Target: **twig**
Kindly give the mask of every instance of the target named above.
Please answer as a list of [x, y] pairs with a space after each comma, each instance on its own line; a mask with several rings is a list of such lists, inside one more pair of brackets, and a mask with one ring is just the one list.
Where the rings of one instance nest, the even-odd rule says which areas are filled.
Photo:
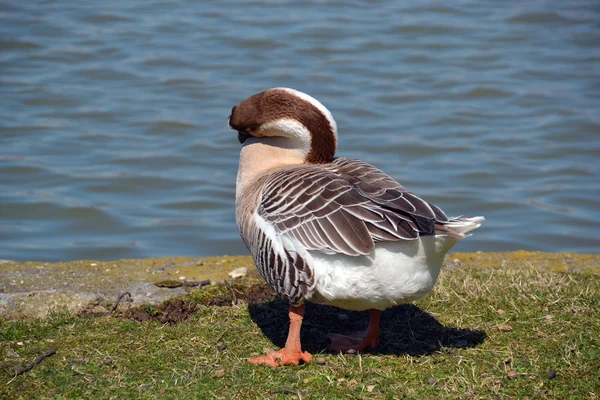
[[236, 305], [237, 303], [237, 297], [233, 288], [228, 281], [225, 280], [224, 282], [226, 287], [227, 287], [230, 289], [232, 296], [232, 301], [233, 305]]
[[128, 292], [124, 292], [120, 294], [117, 299], [111, 310], [109, 315], [111, 315], [114, 313], [123, 297], [127, 294], [130, 298], [131, 296], [132, 295]]
[[52, 356], [56, 353], [55, 349], [51, 349], [39, 356], [29, 365], [25, 367], [23, 367], [19, 365], [14, 366], [14, 369], [15, 375], [7, 384], [7, 385], [13, 381], [16, 377], [23, 374], [27, 372], [39, 364], [46, 358]]

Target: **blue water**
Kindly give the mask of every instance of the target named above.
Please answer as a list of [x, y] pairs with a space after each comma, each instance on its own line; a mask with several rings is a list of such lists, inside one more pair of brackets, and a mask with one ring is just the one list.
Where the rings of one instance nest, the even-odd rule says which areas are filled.
[[197, 2], [137, 1], [74, 2], [61, 1], [4, 1], [0, 7], [0, 259], [26, 260], [108, 259], [188, 255], [247, 254], [234, 222], [234, 198], [239, 142], [226, 123], [231, 107], [253, 93], [275, 86], [293, 87], [317, 98], [332, 111], [340, 131], [339, 155], [357, 157], [381, 167], [407, 187], [452, 215], [484, 215], [488, 220], [474, 235], [454, 248], [460, 251], [524, 250], [598, 252], [600, 232], [600, 8], [598, 1], [464, 2], [457, 3], [260, 1], [244, 2], [210, 1]]

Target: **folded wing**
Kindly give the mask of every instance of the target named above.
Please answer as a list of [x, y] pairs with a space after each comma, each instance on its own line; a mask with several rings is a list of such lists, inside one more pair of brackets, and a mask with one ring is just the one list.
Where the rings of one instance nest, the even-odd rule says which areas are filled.
[[376, 242], [406, 240], [413, 240], [423, 235], [434, 235], [438, 228], [448, 222], [447, 216], [437, 207], [424, 201], [407, 190], [382, 171], [367, 163], [347, 158], [340, 158], [329, 164], [321, 166], [300, 166], [275, 172], [270, 178], [262, 194], [262, 201], [257, 213], [268, 223], [274, 227], [277, 233], [296, 240], [306, 249], [331, 254], [340, 253], [354, 256], [370, 254], [373, 250]]

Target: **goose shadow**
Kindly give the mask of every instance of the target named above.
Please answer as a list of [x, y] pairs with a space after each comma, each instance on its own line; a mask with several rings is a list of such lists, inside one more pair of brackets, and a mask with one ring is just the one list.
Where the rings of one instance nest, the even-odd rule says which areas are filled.
[[[412, 304], [406, 304], [391, 308], [383, 312], [381, 317], [379, 345], [370, 352], [374, 354], [401, 355], [421, 356], [434, 353], [444, 348], [470, 348], [483, 343], [487, 336], [485, 331], [456, 328], [442, 325], [435, 317]], [[303, 350], [314, 353], [327, 350], [327, 337], [330, 333], [349, 334], [367, 329], [369, 317], [368, 311], [359, 312], [343, 310], [330, 306], [308, 303], [307, 305], [301, 332], [301, 339]], [[288, 304], [278, 299], [262, 303], [249, 303], [248, 308], [251, 319], [255, 322], [262, 332], [276, 347], [284, 347], [287, 336], [289, 324], [288, 315]]]

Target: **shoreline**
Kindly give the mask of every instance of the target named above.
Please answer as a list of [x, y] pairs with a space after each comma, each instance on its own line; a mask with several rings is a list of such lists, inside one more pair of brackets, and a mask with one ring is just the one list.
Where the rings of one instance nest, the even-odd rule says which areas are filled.
[[[45, 318], [55, 312], [66, 311], [73, 314], [88, 313], [98, 315], [108, 314], [119, 295], [126, 292], [131, 293], [120, 307], [129, 308], [145, 304], [154, 305], [184, 295], [194, 289], [193, 285], [187, 286], [182, 283], [204, 281], [209, 281], [213, 284], [233, 279], [226, 274], [237, 268], [246, 268], [250, 280], [263, 281], [249, 256], [223, 256], [219, 257], [183, 257], [136, 259], [126, 259], [115, 261], [104, 261], [84, 260], [54, 263], [29, 261], [25, 262], [4, 261], [0, 266], [2, 273], [0, 277], [0, 320], [21, 320], [35, 318]], [[554, 253], [517, 251], [496, 253], [451, 253], [447, 255], [443, 269], [452, 269], [466, 262], [485, 268], [518, 268], [522, 265], [535, 267], [542, 271], [574, 273], [587, 271], [600, 274], [600, 254]]]

